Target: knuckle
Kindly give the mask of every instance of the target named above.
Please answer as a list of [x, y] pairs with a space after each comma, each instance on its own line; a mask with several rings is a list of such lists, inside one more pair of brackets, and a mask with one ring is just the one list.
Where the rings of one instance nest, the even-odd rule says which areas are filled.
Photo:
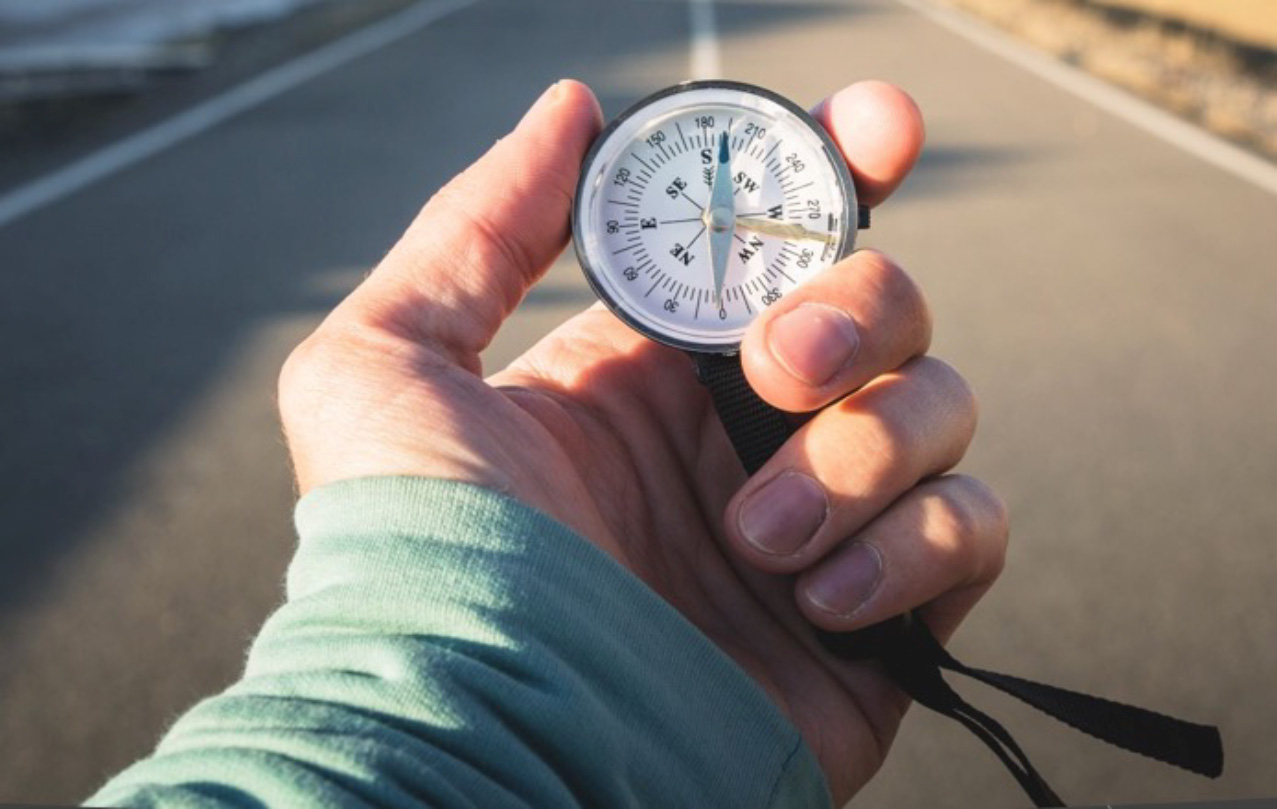
[[923, 463], [918, 477], [937, 475], [953, 467], [961, 460], [974, 437], [978, 415], [976, 399], [970, 386], [950, 365], [933, 357], [923, 356], [912, 360], [888, 378], [885, 392], [889, 398], [881, 404], [870, 402], [878, 418], [877, 429], [893, 442], [902, 446], [908, 455]]
[[[485, 210], [474, 205], [472, 195], [461, 182], [453, 182], [443, 187], [436, 195], [433, 203], [437, 210], [456, 223], [459, 232], [466, 234], [476, 234], [478, 238], [465, 238], [457, 241], [467, 247], [462, 256], [469, 265], [489, 268], [495, 266], [525, 271], [533, 263], [525, 244], [516, 234], [512, 235], [494, 224]], [[486, 277], [486, 273], [477, 273], [475, 277]]]
[[287, 423], [294, 417], [307, 409], [307, 403], [316, 391], [318, 381], [328, 375], [325, 369], [331, 368], [333, 362], [331, 344], [321, 330], [311, 334], [292, 350], [281, 367], [277, 383], [278, 405], [282, 419]]
[[951, 475], [940, 480], [941, 488], [936, 517], [943, 522], [940, 529], [950, 539], [959, 563], [971, 582], [991, 581], [1000, 573], [1004, 565], [1009, 533], [1009, 513], [1004, 501], [984, 482], [966, 475]]
[[911, 356], [921, 355], [930, 347], [933, 325], [931, 309], [919, 284], [898, 263], [882, 252], [869, 248], [856, 252], [854, 271], [875, 291], [891, 321], [900, 326], [900, 334], [906, 337], [906, 348]]
[[916, 358], [911, 364], [928, 382], [936, 399], [936, 404], [954, 425], [955, 434], [961, 437], [963, 452], [973, 437], [978, 423], [978, 400], [974, 390], [965, 378], [949, 363], [931, 356]]
[[336, 397], [358, 388], [362, 376], [368, 373], [368, 356], [376, 356], [383, 362], [396, 362], [395, 347], [400, 341], [384, 338], [379, 331], [365, 328], [359, 324], [330, 319], [295, 347], [285, 360], [279, 372], [277, 394], [280, 414], [286, 428], [289, 423], [319, 412]]

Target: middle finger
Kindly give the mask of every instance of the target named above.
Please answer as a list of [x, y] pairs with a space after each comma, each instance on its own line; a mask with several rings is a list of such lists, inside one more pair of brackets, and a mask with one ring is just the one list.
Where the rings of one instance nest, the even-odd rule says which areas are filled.
[[761, 570], [777, 573], [794, 572], [811, 566], [847, 537], [854, 534], [919, 481], [950, 469], [961, 459], [974, 433], [976, 418], [975, 399], [963, 378], [947, 364], [929, 357], [920, 357], [893, 372], [882, 375], [852, 395], [821, 412], [797, 431], [730, 501], [726, 509], [725, 528], [732, 547], [746, 562]]

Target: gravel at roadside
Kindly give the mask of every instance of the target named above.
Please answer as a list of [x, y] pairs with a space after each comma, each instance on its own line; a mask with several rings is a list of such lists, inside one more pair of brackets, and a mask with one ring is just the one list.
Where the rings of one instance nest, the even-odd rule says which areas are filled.
[[989, 21], [1037, 47], [1147, 99], [1222, 136], [1272, 158], [1277, 158], [1277, 49], [1233, 40], [1224, 34], [1167, 17], [1125, 8], [1119, 9], [1091, 0], [942, 0], [949, 5]]

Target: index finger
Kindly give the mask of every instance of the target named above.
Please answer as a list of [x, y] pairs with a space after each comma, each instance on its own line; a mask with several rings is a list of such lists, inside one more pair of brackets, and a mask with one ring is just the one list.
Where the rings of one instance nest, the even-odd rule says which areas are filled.
[[833, 137], [849, 166], [855, 182], [859, 204], [871, 207], [880, 204], [902, 183], [921, 152], [926, 137], [921, 111], [908, 94], [889, 83], [870, 80], [855, 83], [830, 96], [811, 111], [813, 115]]

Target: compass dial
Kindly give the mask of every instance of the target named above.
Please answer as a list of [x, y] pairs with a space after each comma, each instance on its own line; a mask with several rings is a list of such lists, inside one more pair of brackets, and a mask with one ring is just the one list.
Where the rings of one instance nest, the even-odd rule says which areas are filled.
[[612, 311], [643, 334], [667, 344], [698, 351], [728, 353], [736, 350], [751, 320], [802, 282], [852, 251], [857, 219], [855, 192], [847, 168], [828, 134], [798, 106], [768, 91], [738, 82], [690, 82], [656, 93], [632, 107], [604, 130], [587, 157], [575, 199], [573, 225], [577, 254], [591, 286]]

